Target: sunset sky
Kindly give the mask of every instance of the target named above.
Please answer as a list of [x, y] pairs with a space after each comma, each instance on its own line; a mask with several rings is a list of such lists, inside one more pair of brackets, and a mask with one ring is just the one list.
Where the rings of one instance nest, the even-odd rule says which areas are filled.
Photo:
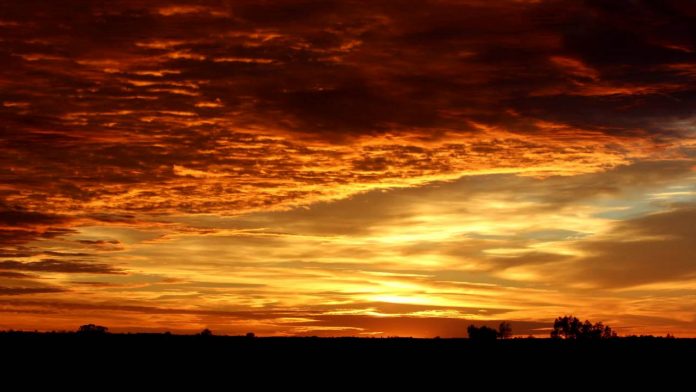
[[0, 1], [0, 329], [74, 330], [80, 324], [97, 323], [116, 331], [169, 331], [186, 334], [208, 328], [219, 334], [354, 336], [464, 336], [470, 323], [494, 325], [508, 319], [517, 335], [546, 335], [554, 318], [566, 314], [609, 324], [620, 334], [696, 335], [696, 2], [689, 0], [456, 0], [406, 1], [383, 0], [57, 1]]

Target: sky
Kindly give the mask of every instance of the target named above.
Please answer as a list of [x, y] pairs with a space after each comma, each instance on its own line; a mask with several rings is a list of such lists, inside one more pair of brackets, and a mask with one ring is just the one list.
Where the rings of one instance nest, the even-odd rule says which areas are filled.
[[510, 322], [516, 336], [546, 336], [554, 318], [567, 314], [611, 325], [619, 334], [696, 336], [696, 3], [689, 0], [572, 0], [392, 0], [30, 1], [0, 0], [0, 231], [0, 329], [73, 330], [85, 323], [102, 324], [114, 331], [169, 331], [189, 334], [207, 327], [219, 334], [350, 336], [465, 337], [466, 326]]

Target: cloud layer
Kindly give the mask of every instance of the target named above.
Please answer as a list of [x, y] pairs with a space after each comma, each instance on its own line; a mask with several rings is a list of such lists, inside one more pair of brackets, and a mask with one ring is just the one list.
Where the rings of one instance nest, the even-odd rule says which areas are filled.
[[648, 2], [503, 1], [492, 4], [481, 2], [371, 2], [367, 4], [342, 1], [165, 3], [120, 1], [103, 4], [71, 0], [58, 5], [3, 2], [1, 70], [3, 199], [36, 211], [92, 210], [231, 212], [263, 209], [335, 198], [382, 186], [408, 186], [479, 171], [571, 173], [599, 171], [648, 155], [679, 156], [685, 132], [693, 130], [694, 80], [693, 4], [674, 0], [658, 6]]

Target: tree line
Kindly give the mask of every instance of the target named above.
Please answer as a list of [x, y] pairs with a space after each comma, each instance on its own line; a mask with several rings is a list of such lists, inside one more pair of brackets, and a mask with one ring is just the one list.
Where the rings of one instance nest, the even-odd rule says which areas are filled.
[[[575, 340], [595, 340], [608, 339], [617, 337], [617, 333], [608, 325], [603, 324], [602, 322], [592, 323], [588, 320], [582, 321], [576, 317], [570, 315], [555, 318], [550, 334], [550, 338], [556, 339]], [[506, 321], [502, 321], [496, 329], [486, 326], [482, 326], [468, 325], [467, 332], [469, 339], [477, 341], [493, 341], [499, 339], [509, 339], [513, 337], [513, 332], [511, 324]], [[108, 333], [108, 328], [103, 326], [92, 324], [87, 324], [79, 327], [76, 333], [86, 335], [100, 335]], [[197, 335], [202, 336], [213, 336], [212, 330], [206, 328]], [[256, 337], [252, 332], [248, 332], [245, 337]]]
[[[602, 322], [592, 323], [588, 320], [581, 322], [578, 318], [571, 315], [555, 318], [550, 335], [552, 339], [584, 340], [594, 340], [614, 338], [617, 337], [617, 333], [608, 325], [604, 325]], [[493, 328], [485, 326], [478, 327], [474, 325], [470, 325], [467, 329], [468, 337], [473, 340], [480, 341], [489, 341], [499, 339], [510, 339], [513, 335], [512, 328], [509, 322], [503, 321], [499, 325], [497, 330]]]

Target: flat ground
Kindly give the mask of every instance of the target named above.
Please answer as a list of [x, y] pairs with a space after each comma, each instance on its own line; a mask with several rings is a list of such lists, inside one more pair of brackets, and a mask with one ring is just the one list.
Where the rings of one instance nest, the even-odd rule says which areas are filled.
[[403, 368], [434, 367], [480, 368], [493, 367], [508, 369], [527, 367], [542, 369], [606, 369], [610, 367], [627, 366], [635, 369], [653, 366], [696, 365], [696, 339], [634, 338], [622, 338], [588, 342], [545, 339], [514, 339], [485, 342], [477, 342], [465, 339], [359, 338], [297, 338], [175, 335], [161, 334], [120, 334], [84, 335], [73, 333], [0, 333], [0, 344], [3, 359], [18, 363], [31, 363], [35, 366], [57, 366], [67, 363], [79, 363], [86, 368], [110, 364], [126, 367], [159, 364], [170, 364], [174, 366], [215, 367], [224, 364], [248, 368], [271, 367], [327, 368], [364, 366], [373, 369], [380, 366], [395, 366]]

